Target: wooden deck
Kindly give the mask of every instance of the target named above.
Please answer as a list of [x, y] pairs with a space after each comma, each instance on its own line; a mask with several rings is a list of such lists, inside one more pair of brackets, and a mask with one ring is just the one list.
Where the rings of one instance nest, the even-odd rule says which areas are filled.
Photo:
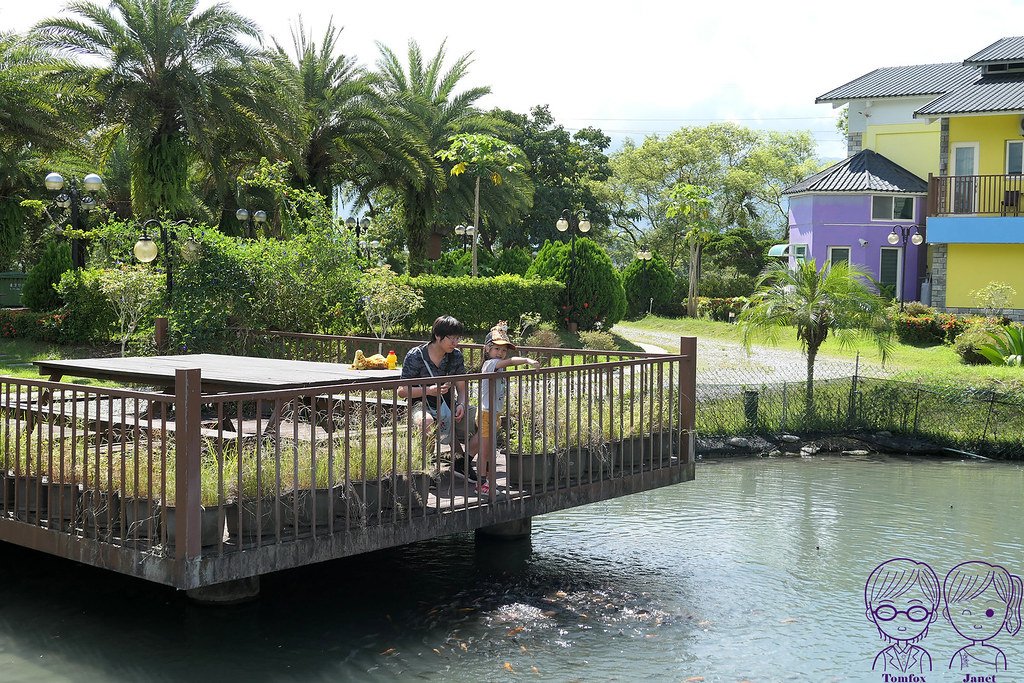
[[[176, 369], [174, 393], [83, 386], [49, 381], [0, 377], [0, 442], [5, 445], [0, 477], [0, 539], [182, 589], [199, 588], [453, 533], [500, 526], [551, 512], [694, 479], [695, 339], [678, 354], [630, 354], [619, 360], [506, 372], [508, 399], [497, 457], [497, 474], [490, 495], [482, 496], [464, 478], [453, 477], [436, 437], [406, 423], [406, 405], [394, 398], [399, 385], [430, 384], [434, 379], [372, 381], [217, 393], [203, 391], [226, 381], [223, 376], [208, 384], [198, 369]], [[479, 373], [449, 378], [467, 382], [474, 402], [481, 394]]]

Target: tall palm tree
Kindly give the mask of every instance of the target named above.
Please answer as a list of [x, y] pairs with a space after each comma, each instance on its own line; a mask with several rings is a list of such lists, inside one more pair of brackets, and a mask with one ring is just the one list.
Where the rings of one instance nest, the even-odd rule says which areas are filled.
[[426, 62], [416, 41], [410, 41], [404, 65], [395, 53], [385, 46], [379, 45], [381, 56], [378, 62], [379, 90], [415, 127], [417, 138], [431, 156], [423, 164], [423, 174], [419, 177], [407, 175], [398, 168], [384, 169], [392, 174], [388, 182], [397, 192], [404, 216], [409, 254], [409, 272], [416, 275], [425, 269], [429, 237], [434, 229], [442, 226], [437, 222], [442, 214], [442, 194], [447, 186], [447, 177], [434, 154], [450, 145], [450, 136], [462, 133], [487, 133], [499, 135], [506, 124], [498, 118], [481, 112], [474, 104], [491, 90], [486, 87], [475, 87], [459, 91], [459, 85], [466, 75], [471, 62], [471, 54], [462, 55], [446, 70], [444, 45]]
[[794, 327], [807, 358], [806, 410], [809, 417], [814, 414], [814, 365], [819, 349], [831, 333], [842, 347], [850, 347], [857, 338], [867, 337], [874, 342], [884, 363], [892, 348], [891, 324], [885, 312], [885, 301], [877, 294], [877, 286], [863, 268], [843, 262], [825, 264], [819, 272], [814, 260], [807, 260], [790, 269], [784, 261], [768, 267], [759, 278], [756, 291], [738, 319], [744, 344], [749, 351], [755, 337], [763, 337], [773, 344], [782, 330]]
[[358, 201], [365, 201], [378, 168], [384, 165], [394, 166], [397, 172], [421, 180], [427, 152], [411, 132], [411, 127], [374, 87], [377, 77], [358, 64], [354, 58], [339, 52], [341, 30], [329, 22], [319, 42], [305, 32], [301, 20], [292, 33], [292, 54], [276, 42], [268, 57], [269, 68], [280, 83], [286, 84], [301, 109], [301, 129], [292, 146], [295, 151], [294, 169], [297, 181], [312, 187], [326, 197], [331, 196], [334, 186], [348, 182], [357, 188]]
[[16, 257], [21, 236], [20, 232], [25, 216], [20, 203], [40, 189], [42, 178], [41, 159], [48, 154], [78, 151], [88, 116], [82, 114], [90, 102], [89, 89], [62, 79], [58, 76], [69, 65], [24, 36], [12, 33], [0, 33], [0, 268], [9, 269]]
[[276, 134], [262, 103], [274, 101], [266, 92], [254, 92], [246, 65], [258, 52], [246, 39], [258, 42], [260, 33], [255, 24], [220, 3], [198, 12], [198, 0], [111, 0], [106, 7], [86, 1], [73, 2], [66, 8], [72, 15], [45, 20], [35, 27], [36, 34], [47, 44], [59, 51], [86, 58], [75, 70], [90, 78], [103, 98], [106, 123], [126, 136], [132, 166], [132, 200], [135, 213], [151, 213], [162, 210], [175, 214], [186, 211], [192, 198], [188, 188], [189, 160], [194, 151], [215, 167], [222, 161], [223, 152], [218, 144], [217, 131], [231, 130], [271, 147]]

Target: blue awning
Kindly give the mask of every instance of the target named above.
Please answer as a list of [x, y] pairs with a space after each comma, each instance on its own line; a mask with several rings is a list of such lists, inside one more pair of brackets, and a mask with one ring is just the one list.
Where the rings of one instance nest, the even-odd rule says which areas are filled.
[[787, 243], [788, 244], [778, 244], [771, 246], [768, 252], [767, 256], [780, 257], [789, 257], [789, 250], [791, 245]]

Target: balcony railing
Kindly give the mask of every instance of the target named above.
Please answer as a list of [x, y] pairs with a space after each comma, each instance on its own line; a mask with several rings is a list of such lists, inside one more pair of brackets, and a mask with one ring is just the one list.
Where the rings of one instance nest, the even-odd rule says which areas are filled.
[[1014, 174], [1001, 175], [939, 176], [929, 175], [929, 182], [927, 210], [930, 217], [954, 215], [978, 215], [1019, 216], [1022, 206], [1022, 191], [1024, 191], [1024, 175]]

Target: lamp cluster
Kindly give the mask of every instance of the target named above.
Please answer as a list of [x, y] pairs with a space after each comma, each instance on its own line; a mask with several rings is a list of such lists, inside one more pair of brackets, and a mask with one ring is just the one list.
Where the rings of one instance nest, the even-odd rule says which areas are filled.
[[[81, 229], [82, 216], [81, 211], [88, 212], [98, 207], [95, 195], [103, 186], [103, 182], [99, 174], [91, 173], [84, 176], [81, 186], [88, 194], [82, 194], [76, 181], [72, 179], [65, 190], [65, 178], [60, 174], [52, 171], [44, 178], [44, 185], [50, 192], [58, 192], [54, 200], [57, 207], [70, 210], [70, 220], [72, 229], [77, 230]], [[83, 242], [77, 238], [72, 238], [72, 263], [74, 268], [83, 268], [85, 264], [85, 251]], [[58, 226], [57, 233], [62, 232]]]

